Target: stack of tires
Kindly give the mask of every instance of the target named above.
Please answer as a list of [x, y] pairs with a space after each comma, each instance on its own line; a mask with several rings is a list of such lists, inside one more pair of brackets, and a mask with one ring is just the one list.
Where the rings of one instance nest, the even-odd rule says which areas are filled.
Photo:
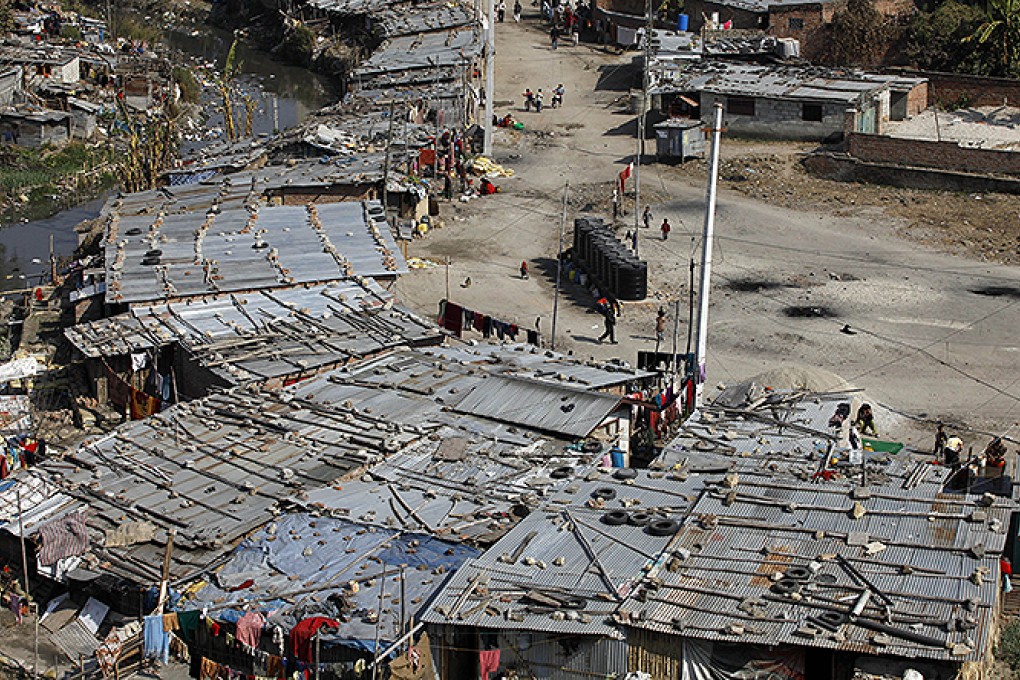
[[587, 273], [602, 292], [618, 300], [629, 301], [643, 300], [647, 295], [647, 263], [638, 259], [601, 218], [581, 217], [575, 219], [573, 250], [575, 264]]

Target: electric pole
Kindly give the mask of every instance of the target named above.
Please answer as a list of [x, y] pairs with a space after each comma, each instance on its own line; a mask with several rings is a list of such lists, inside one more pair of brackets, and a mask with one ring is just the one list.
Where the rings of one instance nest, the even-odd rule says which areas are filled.
[[702, 263], [700, 275], [696, 365], [698, 373], [694, 378], [696, 382], [695, 395], [695, 408], [700, 408], [703, 404], [704, 383], [706, 378], [706, 361], [709, 297], [716, 197], [723, 109], [721, 103], [717, 102], [714, 107], [713, 124], [711, 129], [712, 139], [703, 238]]

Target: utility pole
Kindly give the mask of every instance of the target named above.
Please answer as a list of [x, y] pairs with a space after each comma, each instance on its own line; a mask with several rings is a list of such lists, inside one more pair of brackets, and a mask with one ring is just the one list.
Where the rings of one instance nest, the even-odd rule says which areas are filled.
[[483, 155], [491, 157], [493, 152], [493, 128], [492, 121], [494, 113], [494, 94], [495, 20], [494, 0], [487, 0], [486, 63], [485, 108]]
[[703, 237], [702, 262], [699, 291], [699, 307], [697, 336], [696, 365], [698, 373], [694, 378], [696, 382], [695, 395], [695, 408], [700, 408], [703, 404], [704, 383], [706, 378], [706, 361], [709, 296], [717, 183], [719, 164], [720, 143], [723, 114], [723, 106], [717, 101], [714, 107], [713, 124], [711, 129], [712, 143], [708, 181], [707, 198]]
[[558, 313], [558, 303], [561, 285], [563, 246], [565, 235], [565, 229], [569, 188], [569, 182], [566, 182], [564, 188], [563, 202], [559, 243], [557, 262], [557, 268], [551, 336], [550, 349], [555, 350], [557, 319]]
[[[643, 88], [638, 122], [637, 145], [637, 162], [635, 166], [635, 175], [634, 228], [636, 234], [639, 230], [641, 217], [640, 208], [640, 176], [643, 156], [645, 149], [646, 122], [648, 107], [649, 73], [649, 67], [651, 52], [651, 44], [653, 25], [652, 0], [646, 0], [646, 8], [647, 22], [645, 32], [645, 38], [643, 64]], [[638, 257], [638, 243], [639, 239], [634, 237], [635, 257]]]

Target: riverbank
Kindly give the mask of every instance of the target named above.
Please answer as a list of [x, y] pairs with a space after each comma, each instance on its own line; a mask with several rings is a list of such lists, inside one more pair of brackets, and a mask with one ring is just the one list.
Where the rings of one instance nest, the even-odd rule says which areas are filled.
[[0, 148], [0, 225], [33, 221], [49, 217], [64, 210], [87, 202], [117, 185], [116, 153], [109, 145], [74, 142], [62, 148], [27, 148], [7, 145]]

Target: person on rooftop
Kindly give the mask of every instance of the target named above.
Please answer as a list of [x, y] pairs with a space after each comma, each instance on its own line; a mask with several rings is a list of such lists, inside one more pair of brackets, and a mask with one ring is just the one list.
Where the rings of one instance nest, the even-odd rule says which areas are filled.
[[878, 436], [872, 407], [867, 403], [862, 404], [857, 413], [854, 424], [862, 435], [869, 434], [876, 437]]

